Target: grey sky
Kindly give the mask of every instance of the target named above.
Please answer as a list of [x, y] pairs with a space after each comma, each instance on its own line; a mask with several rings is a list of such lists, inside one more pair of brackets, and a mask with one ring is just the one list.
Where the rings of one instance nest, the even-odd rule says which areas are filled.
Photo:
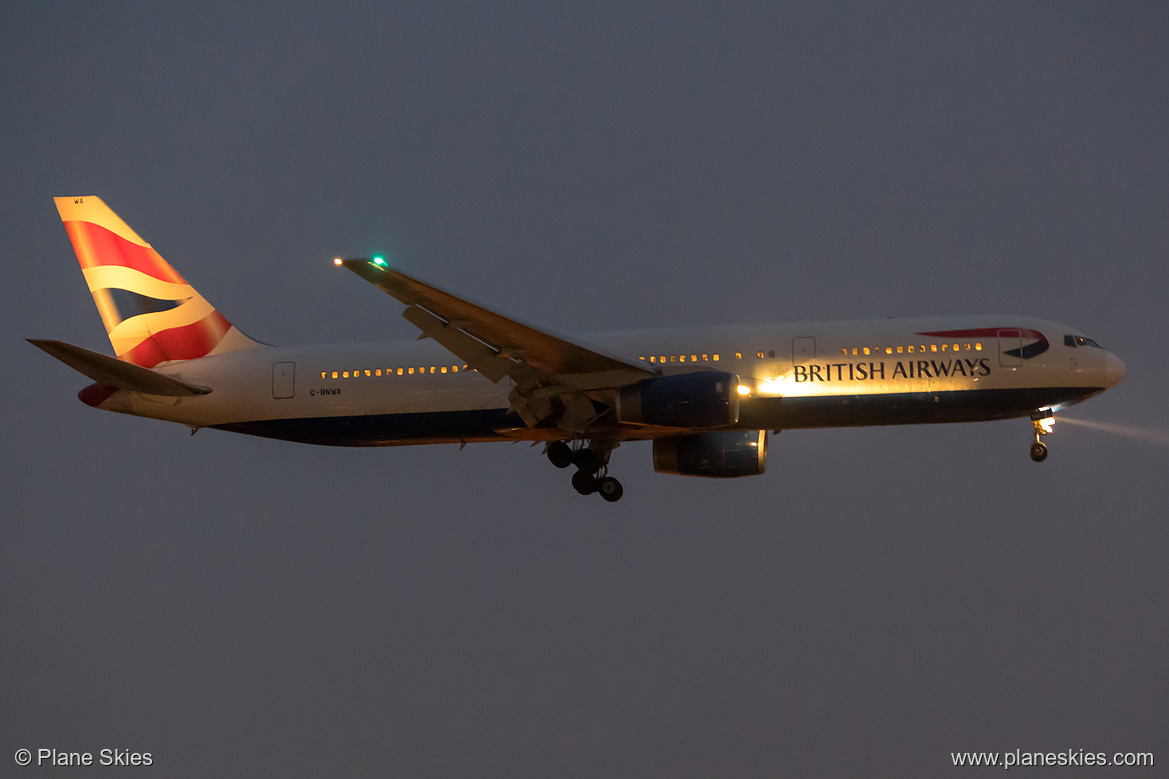
[[1127, 362], [1127, 380], [1068, 416], [1164, 431], [1169, 233], [1169, 13], [1163, 4], [803, 4], [427, 3], [172, 4], [23, 2], [0, 11], [4, 362], [8, 366], [0, 463], [0, 766], [19, 748], [148, 750], [160, 774], [599, 776], [939, 775], [958, 750], [1149, 751], [1169, 763], [1167, 448], [1059, 423], [1043, 466], [1028, 460], [1029, 422], [781, 433], [764, 477], [720, 482], [654, 475], [648, 445], [622, 446], [612, 462], [627, 491], [618, 505], [579, 497], [534, 448], [506, 445], [348, 451], [305, 447], [98, 413], [75, 400], [86, 380], [22, 341], [49, 337], [111, 351], [50, 198], [97, 193], [247, 334], [280, 344], [414, 337], [396, 302], [331, 264], [332, 256], [385, 252], [409, 272], [555, 332], [690, 324], [992, 312], [1032, 315], [1078, 326]]

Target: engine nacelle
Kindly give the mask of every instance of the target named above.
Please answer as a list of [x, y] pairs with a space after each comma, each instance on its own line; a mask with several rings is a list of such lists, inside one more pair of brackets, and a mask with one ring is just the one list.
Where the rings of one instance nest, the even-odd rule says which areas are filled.
[[622, 389], [617, 407], [617, 416], [620, 422], [679, 428], [708, 428], [723, 427], [736, 423], [739, 417], [738, 376], [728, 373], [706, 371], [651, 378]]
[[681, 435], [655, 439], [653, 443], [653, 463], [655, 471], [670, 474], [718, 478], [730, 478], [763, 474], [767, 459], [767, 430], [749, 431], [723, 431]]

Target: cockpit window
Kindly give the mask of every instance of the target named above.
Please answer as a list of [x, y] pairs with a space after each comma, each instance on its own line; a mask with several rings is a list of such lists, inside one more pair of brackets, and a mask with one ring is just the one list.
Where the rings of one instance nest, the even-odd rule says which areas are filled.
[[1083, 347], [1102, 348], [1094, 340], [1080, 336], [1066, 335], [1064, 341], [1066, 346], [1073, 347]]

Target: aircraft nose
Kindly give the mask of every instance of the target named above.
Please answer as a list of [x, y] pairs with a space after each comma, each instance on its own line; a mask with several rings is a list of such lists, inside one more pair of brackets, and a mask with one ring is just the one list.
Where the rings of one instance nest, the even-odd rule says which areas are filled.
[[1124, 363], [1114, 355], [1110, 353], [1107, 356], [1105, 373], [1107, 386], [1110, 387], [1118, 383], [1124, 378], [1126, 371]]

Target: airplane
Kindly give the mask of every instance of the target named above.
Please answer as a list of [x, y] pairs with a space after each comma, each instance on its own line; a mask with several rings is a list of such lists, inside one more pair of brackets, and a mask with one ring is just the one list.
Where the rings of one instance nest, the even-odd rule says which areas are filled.
[[729, 478], [763, 474], [767, 463], [768, 431], [808, 428], [963, 422], [1029, 417], [1033, 425], [1030, 459], [1044, 461], [1055, 413], [1115, 386], [1126, 374], [1122, 361], [1074, 328], [1041, 319], [994, 315], [676, 328], [588, 334], [584, 339], [558, 336], [491, 311], [392, 268], [382, 256], [333, 260], [404, 304], [402, 316], [421, 331], [417, 341], [277, 348], [245, 336], [96, 195], [54, 199], [117, 357], [54, 340], [28, 340], [94, 382], [77, 393], [80, 401], [95, 408], [206, 428], [319, 445], [380, 446], [501, 441], [543, 443], [545, 456], [557, 468], [576, 468], [570, 482], [577, 491], [617, 502], [625, 490], [608, 471], [611, 452], [624, 442], [651, 440], [654, 471], [685, 476]]

